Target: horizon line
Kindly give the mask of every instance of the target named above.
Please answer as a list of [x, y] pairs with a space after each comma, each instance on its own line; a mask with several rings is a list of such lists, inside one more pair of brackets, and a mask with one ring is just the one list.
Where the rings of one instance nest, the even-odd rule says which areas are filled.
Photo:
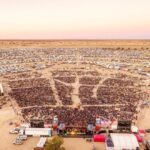
[[140, 40], [149, 41], [150, 39], [150, 38], [148, 39], [121, 39], [123, 38], [119, 39], [35, 39], [37, 38], [29, 39], [31, 38], [27, 39], [28, 38], [22, 39], [1, 39], [0, 37], [0, 41], [4, 41], [8, 40], [12, 41], [13, 40], [20, 41], [24, 40], [25, 41], [29, 40], [38, 41], [38, 40], [43, 41], [47, 41], [45, 40], [50, 41], [80, 41], [78, 40], [83, 41], [105, 41], [116, 40], [120, 41], [118, 40], [123, 41], [127, 40], [134, 41], [138, 41], [136, 40], [142, 41]]

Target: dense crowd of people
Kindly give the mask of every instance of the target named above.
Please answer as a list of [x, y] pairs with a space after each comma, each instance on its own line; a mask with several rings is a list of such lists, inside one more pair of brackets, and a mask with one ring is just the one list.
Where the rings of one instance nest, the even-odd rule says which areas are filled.
[[53, 92], [51, 88], [52, 87], [34, 87], [30, 88], [24, 88], [12, 89], [12, 92], [10, 94], [17, 102], [20, 107], [38, 106], [47, 105], [51, 105], [49, 104], [53, 105], [56, 104], [56, 101], [54, 97]]
[[36, 72], [30, 72], [20, 73], [16, 73], [3, 75], [3, 79], [4, 78], [10, 81], [16, 80], [20, 80], [23, 79], [21, 80], [32, 78], [40, 78], [41, 77], [41, 73], [34, 71]]
[[10, 99], [6, 96], [1, 96], [0, 94], [0, 110], [6, 103], [7, 105], [7, 103], [9, 100]]
[[73, 89], [72, 86], [66, 86], [66, 85], [61, 83], [57, 81], [55, 81], [55, 84], [57, 91], [59, 97], [62, 102], [63, 105], [72, 105], [73, 103], [71, 97], [71, 93]]
[[[72, 108], [73, 102], [71, 95], [74, 87], [70, 84], [64, 84], [67, 83], [74, 83], [77, 76], [69, 76], [69, 72], [64, 71], [62, 74], [56, 71], [53, 77], [54, 81], [54, 85], [57, 92], [56, 93], [52, 90], [49, 80], [44, 78], [27, 78], [19, 80], [13, 80], [9, 82], [10, 86], [12, 90], [10, 94], [16, 101], [22, 109], [22, 114], [26, 122], [30, 120], [30, 119], [35, 117], [44, 119], [48, 123], [52, 123], [53, 116], [58, 115], [58, 117], [61, 122], [65, 122], [68, 126], [71, 125], [75, 125], [79, 126], [88, 124], [90, 122], [94, 123], [96, 116], [101, 116], [107, 119], [112, 120], [113, 118], [118, 119], [125, 119], [132, 120], [136, 119], [137, 110], [137, 106], [142, 99], [143, 101], [143, 95], [138, 87], [134, 87], [134, 81], [130, 77], [119, 74], [115, 76], [107, 78], [99, 86], [99, 82], [104, 77], [100, 77], [94, 76], [96, 73], [92, 76], [86, 76], [83, 72], [83, 75], [80, 71], [79, 82], [80, 86], [79, 87], [79, 97], [82, 107], [81, 109], [77, 107], [78, 108]], [[62, 103], [63, 107], [61, 106], [57, 106], [51, 107], [56, 104], [55, 95], [57, 93], [59, 98]], [[94, 95], [94, 88], [97, 86], [96, 90]], [[75, 72], [70, 72], [74, 75], [75, 75]], [[63, 75], [67, 75], [66, 77]]]
[[89, 77], [85, 76], [87, 77], [81, 77], [79, 80], [79, 82], [80, 84], [93, 85], [99, 84], [99, 81], [102, 79], [99, 77], [97, 78], [93, 77]]
[[[106, 79], [103, 83], [104, 85], [99, 86], [95, 97], [92, 95], [94, 94], [93, 92], [94, 86], [80, 86], [79, 91], [79, 96], [82, 103], [83, 104], [89, 105], [102, 104], [127, 104], [131, 103], [138, 104], [139, 101], [143, 99], [143, 95], [139, 89], [134, 88], [133, 83], [132, 81], [126, 81], [119, 79], [114, 79], [108, 78], [110, 79]], [[112, 80], [112, 84], [111, 82]]]
[[95, 124], [96, 117], [99, 117], [104, 118], [110, 120], [116, 119], [131, 120], [136, 120], [136, 115], [134, 114], [137, 114], [136, 107], [134, 106], [127, 109], [127, 108], [123, 106], [121, 107], [121, 111], [115, 107], [109, 106], [111, 107], [104, 107], [106, 106], [101, 107], [95, 106], [90, 106], [86, 107], [83, 107], [83, 109], [72, 108], [68, 107], [46, 107], [32, 108], [23, 109], [22, 112], [24, 118], [26, 122], [30, 122], [30, 119], [40, 118], [44, 120], [46, 124], [47, 123], [48, 123], [52, 124], [53, 120], [53, 117], [57, 115], [59, 122], [62, 122], [66, 124], [66, 126], [87, 126], [87, 124], [91, 123]]
[[81, 101], [82, 104], [89, 105], [94, 105], [99, 104], [96, 98], [94, 97], [93, 96], [93, 92], [94, 86], [80, 86], [79, 89], [79, 97]]
[[60, 81], [68, 83], [75, 83], [76, 76], [75, 78], [75, 76], [71, 77], [55, 77], [54, 79], [60, 80]]
[[133, 88], [129, 88], [119, 87], [115, 86], [117, 87], [101, 86], [98, 89], [97, 94], [97, 98], [99, 102], [99, 103], [104, 104], [121, 104], [136, 103], [136, 104], [141, 100], [143, 99], [141, 92]]
[[10, 81], [9, 85], [10, 85], [11, 88], [22, 88], [37, 87], [46, 87], [50, 86], [49, 81], [47, 79], [43, 78], [35, 78], [31, 79], [27, 79], [19, 80], [15, 81], [17, 80]]
[[[51, 123], [54, 115], [58, 115], [60, 122], [64, 122], [68, 125], [85, 125], [89, 122], [94, 122], [97, 115], [99, 115], [104, 117], [108, 119], [118, 118], [127, 119], [132, 119], [130, 120], [136, 119], [134, 114], [137, 114], [136, 108], [139, 101], [143, 99], [142, 95], [140, 91], [134, 88], [134, 82], [131, 80], [125, 80], [126, 76], [122, 79], [122, 76], [115, 78], [109, 78], [104, 81], [102, 85], [98, 87], [97, 93], [96, 97], [93, 97], [93, 90], [95, 86], [99, 82], [100, 78], [94, 77], [89, 77], [85, 76], [81, 76], [82, 82], [80, 82], [79, 92], [79, 96], [81, 103], [83, 106], [82, 110], [70, 108], [65, 106], [74, 104], [71, 98], [71, 94], [73, 89], [71, 85], [68, 86], [58, 81], [55, 81], [55, 86], [60, 100], [61, 100], [64, 107], [55, 107], [53, 108], [48, 105], [55, 105], [56, 103], [53, 92], [47, 79], [39, 78], [35, 78], [22, 80], [18, 80], [10, 81], [10, 87], [12, 88], [12, 92], [10, 94], [17, 102], [20, 107], [27, 107], [21, 111], [26, 122], [30, 120], [30, 119], [35, 117], [39, 117], [43, 118], [46, 122]], [[53, 78], [67, 83], [73, 83], [74, 77], [63, 77], [59, 76]], [[97, 104], [104, 105], [99, 107], [93, 106], [92, 105], [99, 105]], [[91, 106], [86, 107], [83, 105], [91, 105]], [[113, 106], [104, 106], [108, 104]], [[115, 104], [124, 104], [118, 106]], [[35, 106], [32, 108], [28, 107], [29, 106]], [[37, 109], [38, 106], [42, 106], [41, 107]], [[66, 114], [69, 117], [65, 117]]]
[[113, 79], [111, 78], [108, 79], [103, 82], [104, 85], [111, 86], [121, 86], [119, 87], [128, 86], [133, 86], [134, 84], [134, 82], [130, 80], [125, 80], [114, 78]]
[[75, 72], [71, 71], [53, 71], [52, 73], [54, 77], [72, 77], [73, 76], [74, 77], [76, 75]]
[[96, 71], [83, 71], [85, 72], [81, 71], [77, 71], [77, 74], [80, 76], [86, 75], [95, 76], [99, 76], [100, 74]]
[[56, 104], [56, 101], [54, 97], [54, 94], [48, 80], [44, 78], [33, 78], [33, 79], [15, 80], [9, 82], [9, 84], [12, 89], [11, 94], [10, 92], [11, 97], [13, 97], [17, 102], [20, 107], [24, 107], [33, 106], [38, 105], [36, 106], [43, 105], [52, 105]]

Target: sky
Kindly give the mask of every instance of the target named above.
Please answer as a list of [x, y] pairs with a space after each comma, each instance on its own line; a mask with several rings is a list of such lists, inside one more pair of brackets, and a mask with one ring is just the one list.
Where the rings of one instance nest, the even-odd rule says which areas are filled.
[[0, 0], [0, 39], [150, 39], [150, 0]]

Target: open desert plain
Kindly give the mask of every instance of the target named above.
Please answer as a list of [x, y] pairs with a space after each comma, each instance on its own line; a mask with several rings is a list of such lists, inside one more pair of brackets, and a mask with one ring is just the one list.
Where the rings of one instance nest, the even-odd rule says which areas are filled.
[[[150, 129], [150, 45], [150, 40], [34, 40], [0, 40], [0, 84], [2, 88], [0, 92], [0, 150], [33, 150], [36, 146], [39, 140], [39, 137], [30, 137], [21, 145], [15, 145], [13, 143], [17, 135], [10, 134], [9, 131], [13, 128], [22, 124], [29, 123], [31, 119], [42, 119], [45, 124], [53, 125], [53, 116], [57, 116], [60, 123], [65, 123], [66, 126], [81, 127], [86, 127], [90, 123], [95, 124], [96, 117], [99, 117], [112, 123], [118, 120], [130, 120], [134, 126], [137, 126], [139, 130], [146, 130]], [[68, 150], [92, 150], [94, 146], [98, 150], [105, 150], [105, 144], [97, 142], [87, 142], [85, 138], [64, 138], [64, 142], [63, 146]], [[145, 133], [144, 140], [140, 147], [144, 150], [144, 141], [150, 138], [149, 133]]]

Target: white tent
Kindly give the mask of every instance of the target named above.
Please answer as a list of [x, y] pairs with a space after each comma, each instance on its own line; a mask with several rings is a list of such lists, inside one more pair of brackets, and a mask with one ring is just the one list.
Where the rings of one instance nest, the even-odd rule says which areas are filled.
[[135, 136], [136, 135], [130, 134], [123, 134], [117, 133], [114, 133], [110, 134], [112, 141], [114, 145], [114, 150], [123, 150], [121, 149], [136, 150], [138, 146], [139, 149], [139, 145], [137, 140]]
[[132, 125], [131, 127], [131, 131], [135, 133], [139, 132], [138, 131], [138, 127]]

